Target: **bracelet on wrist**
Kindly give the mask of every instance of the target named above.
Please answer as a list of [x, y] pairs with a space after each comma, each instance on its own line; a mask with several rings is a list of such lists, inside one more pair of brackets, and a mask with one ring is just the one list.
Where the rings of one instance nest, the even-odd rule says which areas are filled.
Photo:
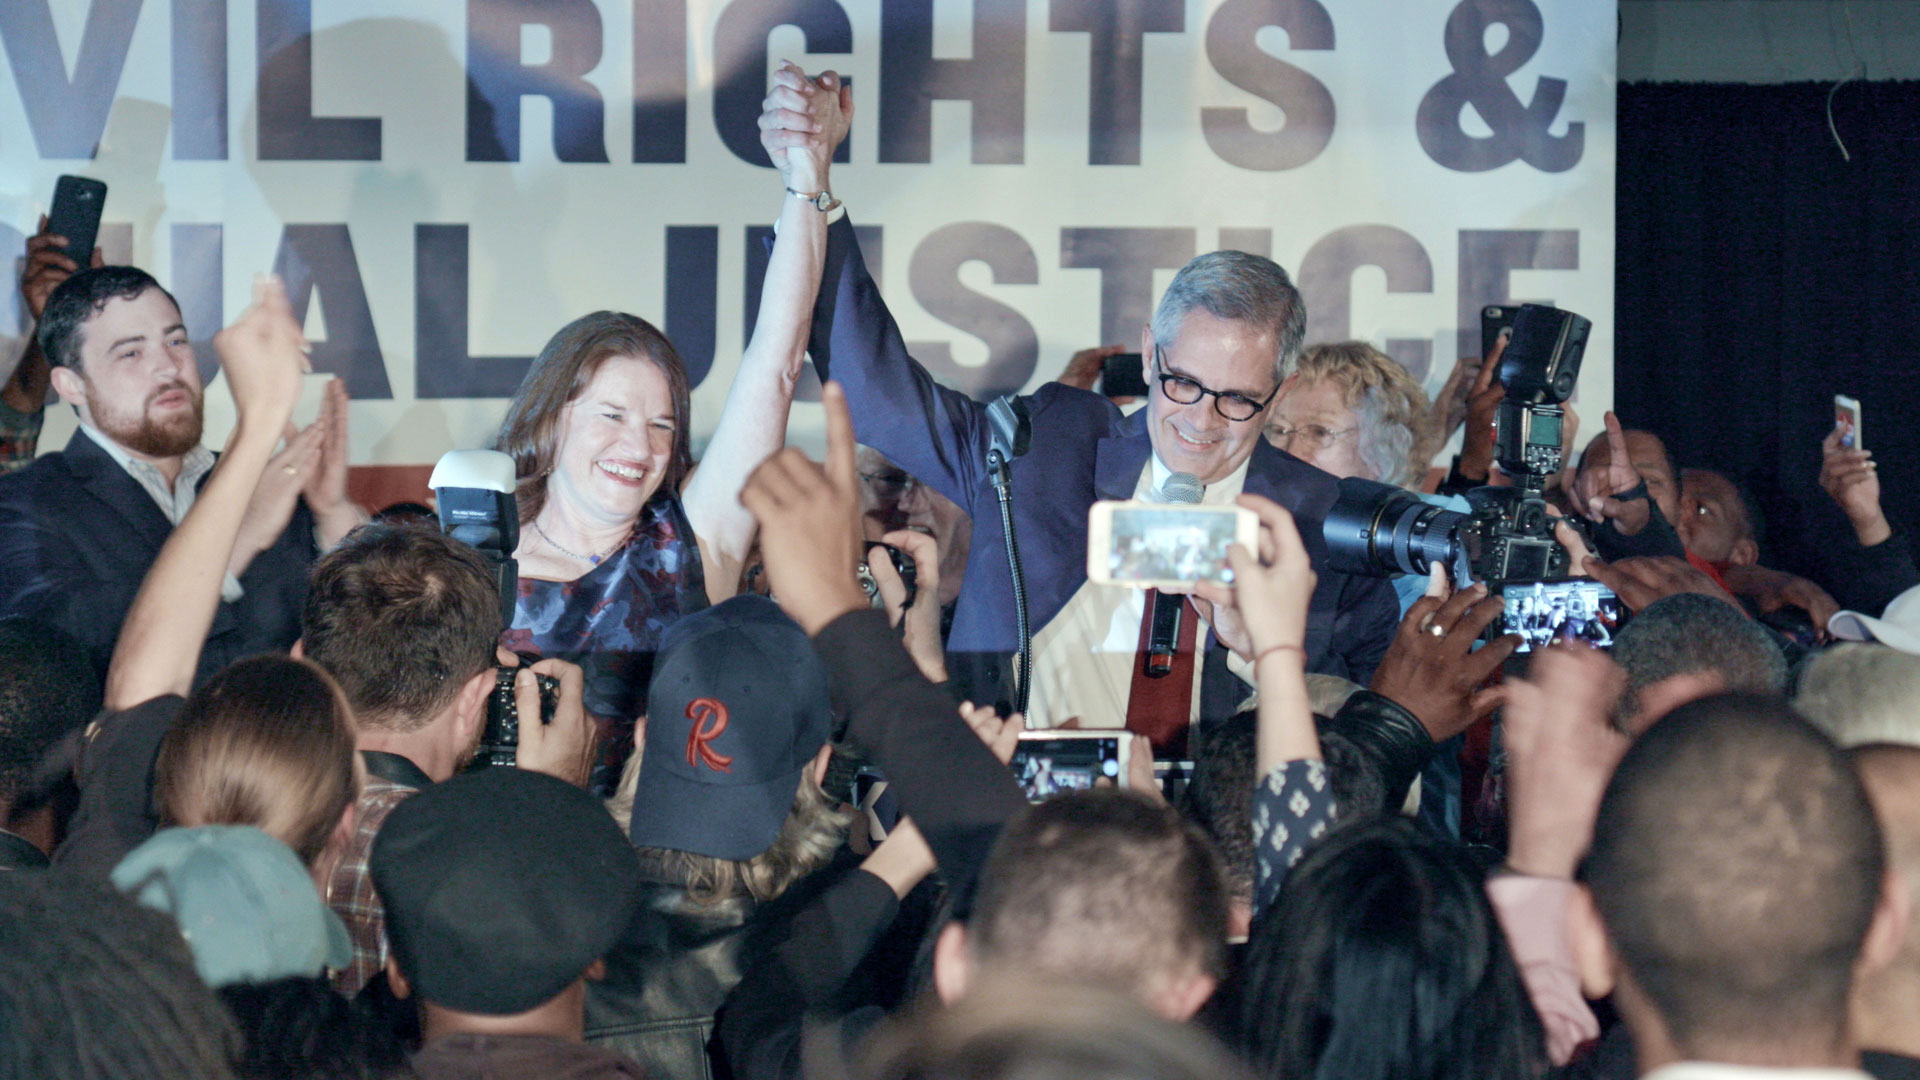
[[1255, 653], [1254, 660], [1255, 664], [1275, 653], [1290, 651], [1298, 654], [1303, 665], [1308, 657], [1302, 646], [1289, 643], [1269, 645]]

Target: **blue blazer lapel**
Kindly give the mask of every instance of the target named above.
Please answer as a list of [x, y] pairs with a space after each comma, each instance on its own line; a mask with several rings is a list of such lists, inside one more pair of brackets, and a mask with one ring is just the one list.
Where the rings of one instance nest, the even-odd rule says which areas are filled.
[[1146, 427], [1146, 408], [1117, 420], [1111, 435], [1099, 440], [1096, 447], [1095, 489], [1099, 498], [1110, 500], [1130, 500], [1136, 492], [1141, 474], [1152, 454], [1151, 442]]
[[[172, 527], [147, 490], [124, 469], [84, 431], [75, 431], [62, 456], [63, 462], [79, 487], [118, 514], [154, 552], [164, 544]], [[74, 507], [75, 512], [86, 513], [83, 507]]]

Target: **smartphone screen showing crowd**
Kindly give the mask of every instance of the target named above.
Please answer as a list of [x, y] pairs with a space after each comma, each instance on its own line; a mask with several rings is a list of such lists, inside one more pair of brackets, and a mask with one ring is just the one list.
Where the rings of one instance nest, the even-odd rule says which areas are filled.
[[1500, 590], [1506, 604], [1501, 619], [1487, 628], [1487, 641], [1505, 634], [1517, 634], [1522, 640], [1515, 654], [1527, 653], [1562, 639], [1608, 650], [1628, 612], [1613, 590], [1592, 579], [1579, 578], [1556, 581], [1538, 581], [1530, 584], [1510, 583]]
[[1022, 733], [1009, 766], [1030, 801], [1037, 802], [1056, 794], [1102, 787], [1125, 787], [1132, 740], [1131, 735], [1123, 731], [1034, 730]]
[[1231, 583], [1233, 577], [1226, 554], [1235, 542], [1257, 551], [1259, 521], [1252, 511], [1236, 506], [1169, 505], [1162, 503], [1103, 501], [1091, 507], [1089, 526], [1088, 578], [1098, 584], [1148, 588], [1174, 589], [1204, 581]]

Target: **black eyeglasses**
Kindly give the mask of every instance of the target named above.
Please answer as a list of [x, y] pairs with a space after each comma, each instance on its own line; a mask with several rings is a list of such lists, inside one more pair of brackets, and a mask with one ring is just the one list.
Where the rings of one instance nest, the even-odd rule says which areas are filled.
[[1213, 397], [1215, 411], [1230, 421], [1241, 422], [1253, 419], [1273, 401], [1281, 387], [1277, 385], [1265, 399], [1257, 401], [1240, 393], [1216, 391], [1187, 376], [1167, 373], [1162, 370], [1162, 347], [1155, 341], [1154, 352], [1154, 367], [1161, 391], [1169, 400], [1179, 404], [1193, 404], [1208, 396]]
[[870, 485], [875, 495], [884, 500], [903, 500], [919, 486], [919, 481], [914, 477], [903, 472], [885, 473], [867, 473], [863, 472], [859, 475]]

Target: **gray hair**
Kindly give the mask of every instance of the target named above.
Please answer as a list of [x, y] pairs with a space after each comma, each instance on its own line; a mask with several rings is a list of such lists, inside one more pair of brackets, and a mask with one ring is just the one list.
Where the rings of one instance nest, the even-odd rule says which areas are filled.
[[1411, 452], [1415, 441], [1413, 432], [1407, 425], [1389, 418], [1378, 389], [1370, 389], [1364, 393], [1354, 410], [1359, 424], [1357, 449], [1361, 460], [1376, 480], [1397, 486], [1410, 487], [1422, 477], [1416, 476]]
[[1648, 687], [1670, 677], [1695, 673], [1718, 675], [1727, 691], [1781, 695], [1786, 689], [1788, 671], [1785, 657], [1768, 633], [1741, 610], [1721, 599], [1694, 593], [1680, 593], [1660, 599], [1636, 614], [1617, 634], [1610, 656], [1627, 672], [1628, 686], [1616, 711], [1616, 722], [1622, 726], [1641, 710], [1638, 695]]
[[1242, 252], [1222, 250], [1198, 256], [1181, 268], [1163, 295], [1150, 323], [1153, 336], [1163, 347], [1176, 339], [1187, 316], [1196, 306], [1221, 319], [1251, 323], [1276, 337], [1275, 377], [1277, 382], [1289, 373], [1302, 348], [1305, 331], [1305, 302], [1286, 271], [1271, 259]]
[[1920, 657], [1878, 644], [1845, 644], [1813, 657], [1802, 670], [1795, 708], [1845, 748], [1879, 742], [1920, 747], [1920, 713], [1916, 713], [1916, 702], [1920, 702]]
[[1413, 489], [1423, 477], [1432, 454], [1428, 399], [1420, 385], [1400, 363], [1364, 341], [1314, 344], [1303, 351], [1293, 370], [1302, 388], [1327, 381], [1340, 390], [1343, 402], [1354, 411], [1358, 423], [1357, 452], [1374, 480]]

